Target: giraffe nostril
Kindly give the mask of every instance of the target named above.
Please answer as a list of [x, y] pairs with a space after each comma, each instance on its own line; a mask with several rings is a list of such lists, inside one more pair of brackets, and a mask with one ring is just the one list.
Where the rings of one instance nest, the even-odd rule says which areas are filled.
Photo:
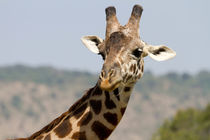
[[113, 69], [111, 69], [109, 73], [109, 77], [113, 77], [115, 73], [115, 70]]
[[100, 75], [101, 79], [102, 78], [105, 76], [105, 72], [103, 70]]

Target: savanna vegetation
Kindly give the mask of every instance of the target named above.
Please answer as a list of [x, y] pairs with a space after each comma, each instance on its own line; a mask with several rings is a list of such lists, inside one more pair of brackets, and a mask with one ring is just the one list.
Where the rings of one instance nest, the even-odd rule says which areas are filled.
[[163, 125], [159, 128], [158, 132], [153, 136], [152, 140], [210, 140], [210, 105], [209, 103], [205, 109], [195, 109], [191, 108], [184, 110], [179, 110], [173, 118], [172, 120], [166, 120]]
[[[81, 97], [87, 89], [94, 86], [98, 78], [98, 74], [83, 72], [64, 70], [60, 70], [50, 67], [30, 67], [22, 65], [0, 67], [0, 139], [16, 137], [25, 137], [40, 129], [69, 108], [77, 99]], [[202, 129], [205, 125], [198, 127], [194, 127], [199, 125], [205, 117], [202, 117], [198, 114], [202, 114], [203, 109], [210, 101], [210, 72], [206, 71], [202, 71], [193, 75], [186, 73], [181, 74], [174, 72], [162, 75], [154, 75], [151, 71], [146, 71], [142, 79], [136, 84], [127, 109], [125, 115], [117, 129], [110, 138], [112, 140], [118, 139], [125, 140], [129, 139], [136, 140], [149, 140], [154, 133], [156, 134], [153, 139], [162, 138], [162, 133], [169, 132], [170, 136], [179, 134], [182, 133], [188, 135], [188, 130], [183, 129], [183, 132], [178, 131], [181, 126], [186, 124], [181, 122], [185, 118], [190, 117], [183, 111], [179, 111], [175, 117], [174, 116], [177, 110], [184, 109], [189, 107], [197, 109], [187, 109], [187, 113], [195, 116], [189, 119], [195, 124], [189, 132], [198, 135], [194, 132], [204, 135], [201, 131], [207, 129]], [[179, 121], [170, 121], [171, 117]], [[173, 134], [174, 125], [177, 133]], [[165, 119], [169, 119], [169, 120], [162, 125]]]

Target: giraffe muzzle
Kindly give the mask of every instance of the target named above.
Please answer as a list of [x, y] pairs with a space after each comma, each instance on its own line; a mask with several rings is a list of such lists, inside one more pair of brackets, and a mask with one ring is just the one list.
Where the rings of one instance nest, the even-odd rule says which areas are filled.
[[121, 82], [121, 80], [117, 81], [113, 83], [114, 82], [110, 83], [109, 80], [110, 79], [104, 79], [106, 80], [101, 80], [100, 83], [100, 88], [103, 90], [110, 91], [108, 92], [112, 91], [120, 86]]
[[104, 66], [102, 70], [100, 75], [100, 79], [99, 84], [101, 89], [104, 90], [108, 91], [112, 91], [120, 86], [120, 85], [122, 81], [122, 80], [119, 68], [116, 67], [116, 64], [115, 67], [116, 68], [112, 68], [108, 69], [110, 68], [107, 69], [107, 66]]
[[112, 70], [108, 73], [107, 73], [103, 71], [102, 72], [100, 76], [100, 80], [99, 84], [101, 89], [104, 90], [108, 91], [112, 91], [118, 87], [119, 87], [119, 84], [120, 86], [122, 80], [119, 78], [117, 77], [119, 77], [116, 73], [116, 71]]

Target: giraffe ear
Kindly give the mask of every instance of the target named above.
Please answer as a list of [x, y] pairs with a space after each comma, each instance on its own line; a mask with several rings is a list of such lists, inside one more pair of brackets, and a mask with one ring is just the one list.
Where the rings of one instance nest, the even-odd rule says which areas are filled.
[[99, 54], [99, 47], [98, 49], [99, 44], [103, 42], [103, 39], [99, 38], [101, 37], [95, 36], [85, 36], [81, 38], [81, 40], [86, 47], [91, 51], [94, 53]]
[[172, 58], [176, 56], [176, 52], [169, 48], [165, 46], [161, 45], [157, 46], [148, 45], [144, 47], [144, 51], [153, 59], [157, 61], [164, 61]]

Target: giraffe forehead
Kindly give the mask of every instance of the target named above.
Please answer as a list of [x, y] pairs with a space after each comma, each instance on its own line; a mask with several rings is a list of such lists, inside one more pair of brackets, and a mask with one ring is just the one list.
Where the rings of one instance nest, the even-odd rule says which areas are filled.
[[118, 68], [122, 65], [120, 64], [127, 63], [126, 58], [128, 57], [126, 57], [129, 51], [126, 47], [122, 46], [118, 48], [114, 48], [114, 47], [109, 50], [111, 51], [109, 51], [105, 61], [104, 63], [104, 67], [109, 68], [107, 69], [112, 68]]
[[107, 58], [106, 62], [121, 61], [125, 61], [129, 53], [136, 47], [135, 42], [136, 41], [131, 38], [132, 37], [124, 36], [125, 35], [120, 36], [116, 35], [118, 36], [113, 36], [117, 39], [115, 40], [111, 40], [114, 38], [110, 37], [111, 39], [107, 41], [106, 50]]
[[129, 47], [131, 43], [134, 39], [130, 36], [127, 35], [121, 31], [116, 32], [112, 33], [108, 39], [106, 39], [106, 51], [108, 51], [109, 53], [109, 51], [117, 53], [117, 52], [121, 52], [119, 51], [124, 48], [129, 48]]

